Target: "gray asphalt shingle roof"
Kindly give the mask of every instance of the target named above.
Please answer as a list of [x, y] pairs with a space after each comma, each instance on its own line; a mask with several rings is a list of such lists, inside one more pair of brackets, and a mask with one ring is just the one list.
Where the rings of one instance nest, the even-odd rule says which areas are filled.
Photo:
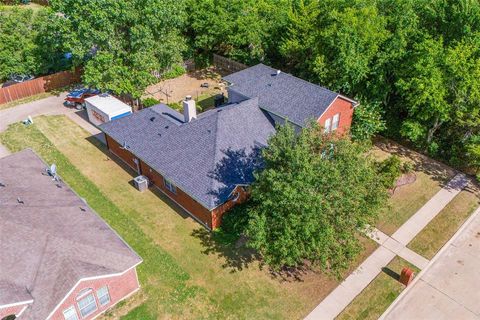
[[141, 258], [80, 198], [63, 182], [52, 181], [51, 177], [45, 174], [46, 164], [29, 149], [0, 159], [0, 305], [33, 299], [33, 304], [22, 314], [22, 319], [45, 319], [75, 284], [82, 278], [123, 272], [141, 262]]
[[301, 126], [306, 126], [310, 120], [319, 118], [330, 105], [339, 95], [332, 91], [283, 72], [277, 74], [277, 70], [262, 64], [259, 64], [254, 66], [227, 76], [223, 78], [230, 83], [233, 90], [248, 98], [259, 97], [259, 107], [289, 120]]
[[253, 170], [260, 165], [257, 152], [267, 144], [268, 137], [275, 132], [274, 126], [267, 115], [259, 108], [257, 99], [251, 99], [246, 101], [207, 111], [199, 115], [197, 119], [180, 125], [174, 125], [164, 114], [166, 105], [145, 109], [123, 118], [100, 125], [101, 130], [122, 145], [126, 144], [129, 151], [133, 153], [151, 167], [210, 210], [225, 202], [236, 185], [253, 183]]

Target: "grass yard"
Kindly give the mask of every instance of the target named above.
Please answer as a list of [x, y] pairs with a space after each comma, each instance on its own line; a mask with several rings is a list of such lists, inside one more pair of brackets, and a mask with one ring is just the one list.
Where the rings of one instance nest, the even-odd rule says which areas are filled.
[[[143, 319], [169, 318], [189, 319], [299, 319], [305, 316], [332, 290], [338, 285], [339, 281], [318, 273], [308, 272], [302, 275], [301, 280], [297, 280], [292, 277], [281, 279], [274, 277], [244, 250], [234, 250], [213, 241], [211, 235], [162, 195], [151, 191], [140, 193], [131, 185], [132, 173], [124, 168], [108, 154], [104, 146], [65, 116], [37, 117], [34, 125], [27, 127], [20, 124], [11, 125], [0, 139], [13, 152], [30, 146], [47, 161], [56, 163], [60, 174], [112, 227], [118, 231], [145, 260], [138, 269], [142, 288], [140, 292], [111, 312], [104, 318]], [[352, 270], [377, 247], [373, 241], [365, 240], [365, 250], [353, 266]]]
[[385, 233], [391, 235], [416, 212], [446, 184], [455, 174], [454, 170], [449, 167], [417, 153], [386, 139], [380, 138], [376, 143], [373, 154], [377, 159], [382, 160], [386, 158], [391, 154], [395, 154], [399, 156], [402, 161], [408, 161], [413, 163], [415, 167], [416, 181], [412, 184], [399, 187], [389, 200], [389, 206], [380, 216], [376, 227]]
[[341, 320], [371, 320], [378, 319], [381, 315], [390, 305], [403, 290], [406, 287], [384, 271], [390, 272], [392, 271], [399, 276], [403, 267], [409, 266], [416, 273], [420, 270], [401, 258], [397, 256], [392, 260], [384, 270], [348, 305], [336, 319]]
[[428, 259], [432, 259], [435, 255], [455, 233], [465, 221], [480, 205], [480, 190], [478, 185], [471, 185], [462, 191], [435, 217], [408, 245], [409, 248]]

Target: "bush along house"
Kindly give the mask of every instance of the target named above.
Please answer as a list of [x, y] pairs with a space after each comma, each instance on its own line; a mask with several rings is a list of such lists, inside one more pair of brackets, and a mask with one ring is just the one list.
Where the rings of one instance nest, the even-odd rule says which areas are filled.
[[88, 205], [57, 177], [54, 168], [47, 170], [47, 165], [32, 151], [28, 149], [0, 159], [0, 319], [57, 320], [65, 320], [94, 319], [119, 302], [139, 290], [136, 267], [143, 261]]
[[194, 101], [188, 96], [183, 103], [183, 115], [163, 104], [156, 105], [120, 119], [101, 125], [100, 129], [105, 133], [108, 149], [139, 174], [147, 177], [152, 185], [157, 187], [199, 222], [209, 229], [214, 229], [220, 226], [222, 215], [234, 205], [245, 200], [248, 195], [248, 187], [253, 181], [253, 172], [261, 166], [260, 152], [275, 131], [275, 127], [288, 121], [299, 131], [313, 120], [318, 122], [328, 132], [347, 133], [350, 127], [356, 102], [332, 91], [260, 64], [223, 78], [228, 84], [228, 103], [197, 115]]

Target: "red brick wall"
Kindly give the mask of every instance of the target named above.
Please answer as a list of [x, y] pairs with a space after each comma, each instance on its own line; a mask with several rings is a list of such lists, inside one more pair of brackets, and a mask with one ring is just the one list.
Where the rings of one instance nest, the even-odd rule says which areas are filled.
[[23, 304], [25, 305], [21, 305], [10, 307], [4, 308], [0, 308], [0, 319], [2, 319], [7, 316], [12, 315], [17, 315], [17, 317], [22, 310], [27, 304]]
[[[55, 320], [64, 320], [63, 311], [71, 306], [75, 306], [79, 319], [81, 319], [81, 317], [76, 300], [77, 295], [83, 290], [89, 288], [93, 289], [94, 294], [98, 309], [94, 313], [83, 319], [92, 319], [96, 316], [104, 312], [118, 302], [139, 288], [139, 284], [137, 279], [136, 268], [133, 268], [122, 275], [99, 279], [82, 281], [56, 310], [56, 312], [48, 319]], [[107, 285], [111, 300], [107, 305], [103, 306], [100, 305], [96, 296], [96, 290], [104, 286]]]
[[335, 131], [339, 134], [343, 134], [349, 131], [352, 122], [354, 109], [352, 103], [342, 98], [338, 97], [326, 111], [317, 121], [324, 128], [325, 122], [329, 117], [333, 121], [333, 116], [338, 113], [340, 113], [340, 119], [338, 129]]
[[109, 150], [119, 157], [124, 161], [132, 168], [136, 171], [137, 170], [137, 166], [133, 159], [136, 158], [131, 152], [127, 150], [122, 148], [122, 146], [110, 137], [106, 135], [105, 134], [107, 143]]
[[249, 196], [248, 194], [243, 187], [237, 187], [233, 192], [233, 193], [237, 192], [241, 193], [237, 201], [231, 201], [231, 200], [223, 204], [216, 208], [212, 211], [212, 221], [213, 229], [219, 228], [221, 224], [221, 220], [224, 214], [225, 213], [236, 205], [241, 203], [245, 201], [248, 197]]
[[176, 193], [173, 193], [165, 187], [163, 177], [162, 175], [152, 169], [146, 164], [142, 161], [140, 161], [140, 165], [142, 174], [148, 177], [153, 183], [156, 186], [166, 194], [170, 198], [176, 202], [191, 214], [201, 221], [210, 228], [212, 228], [212, 215], [210, 211], [204, 207], [198, 202], [192, 198], [187, 194], [177, 187], [176, 189]]

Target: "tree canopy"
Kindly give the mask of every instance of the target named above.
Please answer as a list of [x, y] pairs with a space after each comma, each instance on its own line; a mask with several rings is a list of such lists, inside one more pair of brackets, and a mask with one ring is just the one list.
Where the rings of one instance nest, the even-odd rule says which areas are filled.
[[102, 90], [110, 90], [119, 95], [128, 94], [136, 98], [141, 96], [145, 88], [155, 80], [151, 72], [166, 69], [177, 63], [182, 61], [182, 53], [185, 49], [185, 42], [180, 32], [185, 22], [185, 14], [184, 1], [180, 0], [108, 0], [104, 1], [96, 0], [52, 0], [51, 7], [56, 11], [62, 14], [65, 22], [69, 27], [69, 33], [71, 37], [67, 39], [65, 45], [73, 55], [74, 61], [80, 65], [84, 65], [84, 83]]
[[262, 152], [265, 168], [256, 173], [256, 180], [252, 185], [250, 202], [247, 207], [249, 221], [246, 230], [250, 246], [258, 250], [269, 265], [275, 268], [286, 266], [295, 267], [308, 260], [323, 269], [335, 273], [347, 267], [352, 259], [359, 251], [359, 230], [374, 222], [380, 209], [384, 207], [387, 196], [387, 191], [378, 175], [374, 160], [366, 153], [365, 147], [348, 139], [322, 135], [322, 129], [315, 125], [296, 134], [292, 126], [279, 127], [277, 132], [269, 141], [268, 147]]

